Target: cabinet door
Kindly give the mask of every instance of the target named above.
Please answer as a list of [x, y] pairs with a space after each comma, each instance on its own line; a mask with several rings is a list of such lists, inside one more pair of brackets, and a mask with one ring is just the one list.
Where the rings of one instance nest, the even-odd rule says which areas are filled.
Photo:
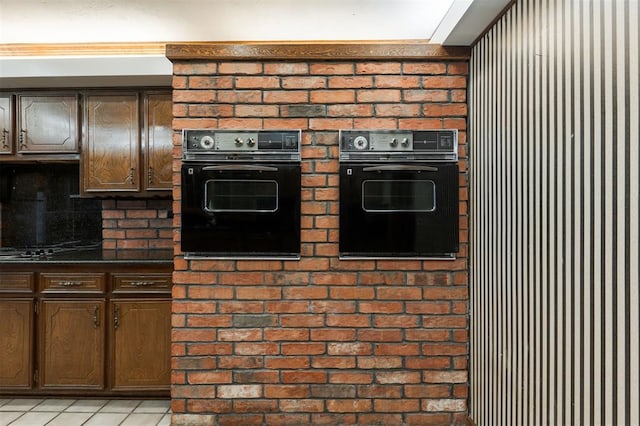
[[113, 345], [112, 349], [113, 385], [113, 390], [165, 390], [170, 388], [170, 359], [171, 303], [170, 299], [139, 300], [113, 300]]
[[85, 115], [85, 131], [82, 155], [82, 185], [85, 192], [117, 191], [122, 192], [137, 192], [140, 188], [139, 152], [140, 148], [138, 94], [91, 94], [86, 96]]
[[2, 132], [0, 135], [0, 154], [13, 154], [13, 139], [12, 124], [13, 120], [12, 113], [12, 98], [10, 94], [0, 94], [0, 131]]
[[33, 330], [33, 303], [31, 299], [0, 299], [0, 388], [27, 389], [31, 387], [32, 379], [32, 352]]
[[104, 354], [105, 332], [104, 326], [105, 308], [105, 303], [104, 299], [86, 300], [65, 300], [43, 299], [41, 303], [39, 339], [39, 363], [40, 387], [45, 388], [100, 389], [104, 388]]
[[173, 149], [172, 132], [172, 101], [171, 94], [167, 93], [149, 93], [145, 95], [144, 112], [145, 125], [144, 130], [146, 142], [145, 168], [146, 186], [148, 190], [170, 190], [172, 187], [172, 153]]
[[18, 152], [23, 154], [30, 153], [78, 153], [78, 95], [74, 94], [66, 95], [18, 95]]

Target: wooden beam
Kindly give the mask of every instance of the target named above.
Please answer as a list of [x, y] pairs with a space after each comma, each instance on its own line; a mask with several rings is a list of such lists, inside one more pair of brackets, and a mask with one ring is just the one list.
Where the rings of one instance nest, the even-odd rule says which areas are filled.
[[337, 41], [333, 42], [218, 42], [168, 43], [166, 49], [166, 57], [172, 61], [195, 60], [370, 60], [470, 60], [470, 48], [462, 46], [444, 46], [423, 41], [399, 41], [395, 42], [383, 41]]
[[0, 56], [9, 57], [52, 56], [95, 56], [158, 55], [165, 55], [166, 43], [162, 42], [149, 42], [137, 43], [67, 43], [45, 44], [0, 44]]

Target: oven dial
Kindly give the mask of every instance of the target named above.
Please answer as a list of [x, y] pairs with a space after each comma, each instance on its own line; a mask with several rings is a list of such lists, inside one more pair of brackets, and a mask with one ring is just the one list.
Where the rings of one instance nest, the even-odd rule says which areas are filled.
[[357, 136], [353, 141], [353, 146], [358, 150], [363, 150], [367, 148], [368, 144], [368, 140], [363, 136]]
[[405, 139], [404, 137], [401, 143], [401, 145], [405, 147], [409, 145], [409, 139], [405, 137]]
[[204, 149], [212, 149], [214, 146], [214, 141], [213, 137], [207, 135], [207, 136], [202, 137], [201, 141], [200, 142], [200, 146]]
[[242, 138], [238, 137], [235, 140], [236, 147], [237, 146], [242, 146], [244, 142]]
[[247, 139], [247, 145], [251, 147], [255, 145], [255, 139], [250, 137], [250, 138]]
[[391, 147], [396, 147], [398, 144], [398, 142], [396, 138], [392, 138], [389, 144], [390, 144]]

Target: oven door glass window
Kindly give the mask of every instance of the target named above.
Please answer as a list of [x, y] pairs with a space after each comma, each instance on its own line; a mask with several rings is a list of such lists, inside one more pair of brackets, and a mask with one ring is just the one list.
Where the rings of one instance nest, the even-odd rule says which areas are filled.
[[436, 192], [435, 182], [431, 180], [365, 180], [362, 185], [362, 207], [365, 212], [431, 212], [435, 210], [436, 204], [436, 200], [435, 196]]
[[230, 180], [210, 180], [206, 181], [204, 189], [204, 209], [208, 212], [274, 212], [278, 210], [278, 182], [271, 180]]

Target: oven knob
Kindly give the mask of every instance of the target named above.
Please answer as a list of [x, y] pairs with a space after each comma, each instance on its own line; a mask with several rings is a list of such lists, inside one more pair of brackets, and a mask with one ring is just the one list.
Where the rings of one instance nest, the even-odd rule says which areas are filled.
[[407, 138], [403, 138], [402, 143], [401, 141], [401, 145], [406, 147], [407, 146], [409, 145], [409, 139]]
[[397, 139], [396, 138], [392, 138], [390, 142], [390, 146], [392, 147], [396, 147], [398, 143]]
[[210, 136], [207, 135], [207, 136], [202, 137], [201, 141], [200, 142], [200, 146], [204, 149], [209, 149], [213, 148], [214, 144], [214, 139]]
[[353, 145], [355, 149], [359, 150], [363, 150], [367, 148], [368, 144], [368, 143], [367, 139], [363, 136], [357, 136], [353, 141]]
[[235, 142], [236, 146], [240, 146], [243, 145], [244, 142], [242, 138], [238, 137], [235, 140]]
[[248, 147], [249, 145], [250, 147], [255, 145], [255, 141], [254, 138], [248, 138], [247, 143]]

